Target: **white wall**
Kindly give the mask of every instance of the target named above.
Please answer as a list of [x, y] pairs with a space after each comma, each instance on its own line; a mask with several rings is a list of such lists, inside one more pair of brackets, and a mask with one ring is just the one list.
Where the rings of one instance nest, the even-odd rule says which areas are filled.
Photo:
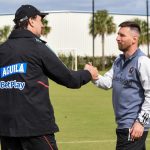
[[14, 15], [10, 15], [0, 14], [0, 28], [1, 28], [6, 25], [10, 25], [12, 28], [14, 25], [14, 24], [12, 20], [14, 19]]
[[[89, 33], [89, 23], [90, 19], [92, 16], [92, 14], [88, 12], [73, 12], [65, 11], [63, 12], [50, 12], [48, 16], [46, 18], [49, 22], [49, 27], [50, 25], [52, 29], [50, 33], [46, 38], [44, 36], [44, 38], [47, 42], [48, 45], [57, 53], [62, 52], [64, 51], [69, 53], [69, 50], [76, 50], [78, 54], [83, 56], [86, 55], [92, 56], [92, 51], [93, 53], [92, 46], [92, 37]], [[118, 49], [117, 45], [116, 40], [117, 33], [113, 34], [105, 37], [105, 55], [117, 55], [121, 52]], [[145, 19], [146, 21], [146, 16], [123, 15], [114, 14], [109, 14], [114, 17], [114, 22], [117, 26], [122, 22], [130, 19], [139, 17], [141, 19]], [[14, 24], [12, 20], [14, 19], [14, 15], [0, 15], [0, 27], [2, 27], [5, 25], [9, 25], [13, 28]], [[95, 56], [99, 56], [102, 54], [101, 45], [101, 37], [97, 37], [95, 40]], [[142, 46], [143, 51], [147, 54], [147, 48], [146, 46]]]

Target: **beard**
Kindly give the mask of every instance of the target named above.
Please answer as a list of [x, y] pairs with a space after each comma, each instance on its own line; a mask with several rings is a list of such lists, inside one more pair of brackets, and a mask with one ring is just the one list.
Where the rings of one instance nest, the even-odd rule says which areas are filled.
[[118, 44], [118, 49], [123, 52], [125, 52], [129, 49], [128, 48], [127, 46], [124, 46], [120, 44]]

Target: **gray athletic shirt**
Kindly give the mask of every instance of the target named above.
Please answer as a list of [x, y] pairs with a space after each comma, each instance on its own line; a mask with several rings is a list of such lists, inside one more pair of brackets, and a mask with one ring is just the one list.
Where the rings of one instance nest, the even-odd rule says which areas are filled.
[[120, 129], [127, 128], [131, 128], [136, 119], [139, 118], [145, 123], [145, 130], [147, 130], [149, 126], [150, 127], [149, 123], [150, 109], [150, 60], [139, 48], [131, 57], [126, 60], [125, 59], [124, 55], [122, 54], [115, 60], [112, 67], [109, 71], [104, 74], [104, 76], [99, 75], [99, 79], [92, 82], [96, 85], [96, 86], [104, 89], [108, 89], [112, 88], [112, 93], [113, 105], [116, 121], [118, 127], [116, 128]]

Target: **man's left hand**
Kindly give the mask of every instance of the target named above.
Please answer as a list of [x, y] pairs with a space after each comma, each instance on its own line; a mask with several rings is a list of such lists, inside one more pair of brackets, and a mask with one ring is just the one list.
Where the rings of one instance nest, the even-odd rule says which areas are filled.
[[141, 138], [142, 134], [143, 136], [144, 129], [143, 125], [140, 123], [136, 121], [135, 122], [130, 130], [130, 135], [133, 142], [135, 140]]

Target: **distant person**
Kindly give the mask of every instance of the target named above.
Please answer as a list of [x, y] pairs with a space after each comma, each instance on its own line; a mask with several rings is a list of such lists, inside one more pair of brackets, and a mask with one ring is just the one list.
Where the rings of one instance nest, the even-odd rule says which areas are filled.
[[0, 45], [0, 126], [1, 146], [1, 150], [58, 150], [54, 134], [59, 130], [55, 122], [53, 107], [50, 101], [49, 94], [49, 87], [48, 78], [52, 79], [52, 80], [61, 85], [65, 86], [69, 88], [79, 88], [83, 85], [89, 82], [92, 78], [92, 76], [96, 74], [97, 70], [93, 70], [93, 69], [89, 71], [85, 70], [75, 71], [69, 70], [52, 51], [45, 44], [46, 42], [40, 39], [43, 27], [42, 20], [48, 13], [41, 13], [38, 9], [31, 5], [23, 5], [16, 11], [14, 20], [15, 24], [14, 29], [7, 40], [7, 41]]
[[[125, 21], [119, 25], [120, 29], [119, 29], [117, 38], [116, 38], [118, 45], [119, 49], [123, 52], [114, 62], [112, 67], [109, 71], [104, 74], [104, 76], [100, 75], [98, 79], [94, 78], [93, 82], [96, 86], [100, 88], [107, 89], [112, 88], [113, 95], [112, 97], [113, 101], [113, 105], [117, 126], [116, 132], [117, 136], [116, 150], [146, 150], [145, 142], [148, 132], [150, 126], [149, 122], [150, 114], [150, 60], [138, 47], [138, 43], [141, 31], [139, 25], [134, 22], [130, 21]], [[92, 66], [90, 65], [86, 65], [85, 68], [91, 70]]]

